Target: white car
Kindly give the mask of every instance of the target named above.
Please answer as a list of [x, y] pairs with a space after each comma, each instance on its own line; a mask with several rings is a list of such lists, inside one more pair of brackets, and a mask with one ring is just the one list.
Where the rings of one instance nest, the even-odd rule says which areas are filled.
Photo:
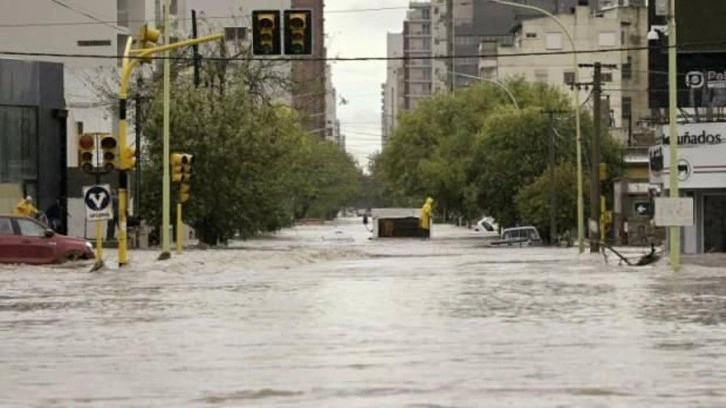
[[483, 217], [476, 223], [474, 227], [473, 226], [474, 231], [481, 232], [498, 232], [498, 226], [492, 217]]

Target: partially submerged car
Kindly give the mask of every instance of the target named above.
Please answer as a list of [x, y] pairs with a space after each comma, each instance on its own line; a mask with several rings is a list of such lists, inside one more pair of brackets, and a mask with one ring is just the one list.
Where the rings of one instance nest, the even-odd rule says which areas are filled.
[[84, 239], [66, 236], [57, 233], [40, 222], [27, 217], [8, 215], [0, 215], [0, 264], [31, 264], [36, 265], [62, 263], [67, 261], [86, 260], [91, 260], [95, 259], [92, 245]]
[[533, 226], [523, 226], [521, 227], [514, 227], [505, 229], [502, 233], [501, 238], [492, 242], [491, 245], [496, 246], [535, 246], [542, 245], [543, 242], [537, 229]]

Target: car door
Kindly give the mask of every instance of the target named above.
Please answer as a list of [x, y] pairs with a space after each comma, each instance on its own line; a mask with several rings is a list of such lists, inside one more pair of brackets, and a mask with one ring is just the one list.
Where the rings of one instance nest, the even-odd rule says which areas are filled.
[[20, 234], [21, 244], [21, 253], [23, 258], [22, 263], [41, 264], [52, 263], [55, 259], [57, 243], [53, 240], [46, 237], [46, 227], [39, 223], [29, 219], [18, 218], [16, 221]]
[[19, 237], [15, 233], [11, 219], [8, 217], [0, 217], [0, 263], [14, 263], [18, 262], [16, 253]]

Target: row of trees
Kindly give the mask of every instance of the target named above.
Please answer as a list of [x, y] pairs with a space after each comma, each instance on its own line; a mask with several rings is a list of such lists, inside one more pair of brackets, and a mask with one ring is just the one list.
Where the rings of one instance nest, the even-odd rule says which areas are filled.
[[[184, 221], [194, 227], [201, 241], [211, 245], [223, 243], [236, 236], [247, 238], [263, 232], [276, 231], [304, 217], [329, 218], [359, 195], [362, 176], [353, 159], [336, 145], [321, 138], [322, 133], [305, 132], [301, 124], [301, 114], [282, 103], [276, 102], [275, 95], [282, 95], [293, 86], [282, 72], [272, 65], [246, 59], [244, 55], [236, 55], [229, 58], [216, 58], [203, 65], [201, 86], [194, 87], [191, 72], [191, 58], [180, 58], [175, 61], [172, 71], [171, 126], [171, 151], [194, 154], [191, 200], [185, 205]], [[162, 212], [162, 142], [163, 106], [161, 79], [158, 73], [139, 90], [146, 95], [142, 110], [144, 145], [142, 156], [141, 215], [151, 225], [160, 225]], [[207, 49], [208, 54], [225, 56], [224, 44]], [[187, 50], [177, 57], [190, 57]]]
[[[436, 199], [438, 211], [446, 215], [462, 216], [471, 221], [484, 214], [494, 217], [503, 227], [525, 223], [534, 225], [549, 236], [549, 195], [551, 180], [548, 170], [550, 136], [555, 135], [555, 175], [557, 223], [560, 233], [576, 225], [576, 151], [575, 118], [569, 96], [554, 86], [527, 83], [521, 79], [512, 79], [505, 83], [517, 100], [519, 109], [513, 105], [506, 93], [491, 84], [482, 83], [451, 94], [438, 94], [420, 103], [417, 108], [401, 115], [398, 127], [379, 156], [374, 157], [371, 172], [378, 193], [394, 204], [411, 205], [430, 195]], [[602, 161], [608, 164], [610, 178], [617, 177], [622, 168], [622, 147], [607, 134], [602, 134]], [[591, 116], [585, 113], [582, 117], [583, 157], [584, 177], [589, 178], [589, 162], [590, 142], [593, 131]], [[565, 111], [556, 116], [552, 126], [547, 110]], [[584, 193], [587, 200], [588, 184], [584, 185]]]

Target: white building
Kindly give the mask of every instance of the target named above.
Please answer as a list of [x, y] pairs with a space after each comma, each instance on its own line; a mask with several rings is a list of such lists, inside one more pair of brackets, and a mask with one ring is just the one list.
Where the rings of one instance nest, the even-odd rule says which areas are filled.
[[[615, 7], [593, 14], [588, 6], [577, 6], [574, 13], [561, 14], [557, 16], [572, 35], [578, 50], [603, 50], [612, 49], [612, 52], [582, 53], [578, 55], [578, 64], [592, 64], [596, 62], [614, 65], [616, 69], [603, 69], [603, 95], [610, 109], [611, 125], [616, 128], [629, 128], [631, 122], [647, 115], [648, 90], [648, 69], [647, 50], [629, 50], [628, 48], [647, 47], [647, 9], [640, 7]], [[572, 49], [567, 37], [558, 24], [551, 18], [544, 17], [524, 21], [514, 29], [514, 46], [485, 42], [480, 45], [480, 76], [496, 80], [503, 80], [509, 77], [523, 77], [526, 81], [547, 83], [561, 87], [571, 94], [571, 84], [575, 77], [572, 55], [568, 52], [557, 54]], [[593, 67], [582, 67], [578, 69], [579, 82], [584, 83], [593, 81]], [[593, 87], [579, 89], [581, 102], [587, 102]], [[541, 55], [550, 51], [556, 55]]]
[[668, 125], [664, 126], [661, 130], [660, 144], [650, 148], [650, 182], [659, 187], [662, 196], [667, 197], [670, 184], [669, 180], [671, 171], [676, 171], [679, 184], [680, 196], [692, 198], [694, 203], [693, 225], [682, 228], [681, 250], [687, 254], [694, 254], [718, 252], [726, 253], [726, 123], [684, 123], [678, 126], [678, 141], [677, 162], [675, 166], [670, 161], [670, 147], [674, 140], [670, 137]]

